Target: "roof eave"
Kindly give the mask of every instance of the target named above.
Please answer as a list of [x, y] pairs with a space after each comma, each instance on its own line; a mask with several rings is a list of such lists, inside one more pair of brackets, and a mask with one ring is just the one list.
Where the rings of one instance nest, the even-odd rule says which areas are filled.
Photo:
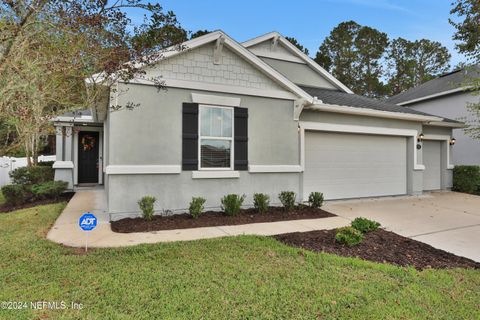
[[439, 117], [433, 116], [428, 116], [412, 114], [379, 110], [338, 105], [326, 104], [314, 104], [304, 108], [311, 110], [337, 113], [376, 117], [383, 118], [395, 119], [412, 121], [421, 122], [440, 122], [444, 119]]

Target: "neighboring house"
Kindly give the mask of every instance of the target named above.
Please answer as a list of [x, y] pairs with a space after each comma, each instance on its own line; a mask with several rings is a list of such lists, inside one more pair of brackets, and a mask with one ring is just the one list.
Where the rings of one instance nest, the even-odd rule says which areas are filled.
[[452, 128], [460, 127], [460, 123], [406, 108], [356, 95], [278, 33], [273, 32], [240, 44], [220, 30], [184, 43], [188, 50], [167, 53], [155, 66], [146, 69], [146, 76], [163, 75], [167, 91], [159, 90], [148, 81], [136, 79], [127, 84], [119, 81], [117, 90], [110, 95], [110, 104], [131, 102], [140, 103], [139, 107], [132, 110], [113, 111], [105, 104], [79, 116], [67, 115], [58, 118], [55, 123], [58, 131], [57, 146], [56, 179], [68, 181], [71, 188], [86, 185], [104, 184], [111, 220], [140, 214], [137, 202], [144, 194], [157, 197], [156, 209], [181, 212], [187, 208], [192, 195], [207, 198], [206, 208], [218, 208], [222, 196], [231, 193], [246, 194], [245, 205], [253, 204], [253, 192], [269, 193], [273, 204], [279, 203], [277, 196], [280, 191], [289, 190], [296, 192], [298, 201], [306, 200], [311, 191], [322, 191], [327, 199], [339, 199], [414, 194], [421, 194], [423, 190], [449, 189], [452, 183], [451, 146]]
[[[473, 121], [475, 116], [467, 109], [468, 103], [480, 103], [479, 96], [474, 96], [466, 85], [469, 78], [480, 77], [480, 66], [476, 66], [471, 68], [457, 70], [446, 74], [390, 98], [388, 102], [413, 109], [419, 111], [428, 113], [442, 117], [459, 120], [467, 123]], [[474, 139], [466, 134], [463, 128], [453, 129], [453, 134], [456, 140], [452, 162], [454, 165], [480, 165], [480, 140]]]

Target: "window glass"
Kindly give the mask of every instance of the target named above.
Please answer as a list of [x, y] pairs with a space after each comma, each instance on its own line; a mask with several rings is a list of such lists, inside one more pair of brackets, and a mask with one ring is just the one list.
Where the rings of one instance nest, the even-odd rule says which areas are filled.
[[201, 136], [220, 137], [232, 137], [232, 110], [224, 108], [204, 107], [201, 110]]
[[201, 168], [229, 168], [231, 165], [231, 140], [201, 139]]

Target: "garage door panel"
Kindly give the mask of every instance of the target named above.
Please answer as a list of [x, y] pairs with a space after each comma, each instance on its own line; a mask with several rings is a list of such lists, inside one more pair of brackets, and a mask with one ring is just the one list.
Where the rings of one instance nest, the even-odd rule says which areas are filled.
[[423, 141], [423, 160], [425, 167], [423, 178], [423, 190], [437, 190], [441, 189], [441, 141]]
[[406, 194], [406, 137], [395, 137], [363, 135], [315, 132], [306, 132], [305, 146], [304, 196], [307, 197], [310, 192], [315, 191], [323, 192], [326, 199], [338, 199], [389, 195]]

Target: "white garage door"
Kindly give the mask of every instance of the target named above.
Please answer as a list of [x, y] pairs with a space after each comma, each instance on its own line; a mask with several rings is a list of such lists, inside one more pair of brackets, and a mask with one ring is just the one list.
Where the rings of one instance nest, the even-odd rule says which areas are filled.
[[323, 192], [326, 199], [340, 199], [379, 196], [406, 194], [407, 176], [406, 164], [407, 156], [406, 137], [399, 137], [372, 135], [329, 133], [322, 132], [305, 132], [305, 150], [304, 197], [306, 198], [310, 192], [315, 191]]
[[423, 141], [423, 162], [425, 166], [423, 177], [423, 190], [439, 190], [441, 187], [441, 141]]

